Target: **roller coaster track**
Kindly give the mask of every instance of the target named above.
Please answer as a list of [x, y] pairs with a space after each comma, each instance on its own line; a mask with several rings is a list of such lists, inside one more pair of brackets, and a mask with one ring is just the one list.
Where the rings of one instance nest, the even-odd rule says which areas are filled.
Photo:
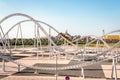
[[107, 34], [115, 33], [116, 32], [120, 32], [120, 28], [119, 30], [115, 30], [108, 33]]
[[[97, 61], [85, 62], [84, 62], [80, 64], [76, 64], [67, 66], [59, 67], [58, 65], [57, 70], [63, 70], [70, 69], [74, 69], [83, 67], [96, 64], [101, 62], [106, 61], [113, 58], [118, 57], [120, 56], [120, 53], [114, 53], [114, 57], [112, 54], [110, 57], [102, 59]], [[0, 53], [0, 57], [5, 60], [12, 62], [18, 65], [20, 65], [25, 67], [34, 68], [32, 69], [46, 70], [56, 70], [56, 67], [42, 67], [38, 66], [40, 67], [34, 66], [29, 66], [20, 62], [16, 61], [12, 59], [10, 58], [12, 57], [6, 56], [2, 53]], [[99, 55], [94, 56], [96, 57], [99, 56], [103, 54], [107, 54], [107, 52], [109, 52], [116, 48], [120, 45], [120, 40], [119, 42], [114, 45], [114, 46], [109, 48], [108, 50], [104, 51]]]
[[[118, 42], [113, 46], [111, 47], [108, 46], [108, 50], [107, 48], [106, 50], [101, 52], [100, 54], [96, 54], [96, 55], [91, 57], [91, 59], [93, 59], [106, 54], [109, 52], [112, 52], [113, 55], [111, 55], [108, 57], [106, 57], [102, 59], [94, 61], [88, 61], [90, 62], [83, 61], [82, 63], [78, 64], [73, 64], [65, 66], [59, 67], [61, 66], [57, 66], [57, 70], [61, 70], [72, 69], [81, 68], [87, 66], [96, 64], [101, 62], [106, 61], [110, 59], [116, 58], [120, 56], [120, 52], [114, 52], [113, 50], [117, 48], [120, 44], [120, 41]], [[64, 53], [68, 53], [70, 52], [61, 51], [61, 48], [56, 45], [45, 30], [44, 29], [39, 23], [39, 21], [38, 21], [31, 17], [27, 15], [19, 13], [14, 13], [16, 14], [12, 14], [7, 16], [0, 21], [0, 26], [1, 24], [1, 23], [5, 21], [7, 19], [13, 16], [22, 16], [27, 18], [30, 20], [21, 21], [17, 23], [11, 28], [10, 28], [6, 34], [4, 34], [4, 33], [2, 30], [3, 37], [1, 37], [2, 42], [4, 37], [5, 38], [7, 37], [5, 36], [10, 30], [18, 24], [23, 23], [21, 22], [32, 21], [37, 24], [37, 25], [43, 32], [46, 36], [51, 42], [53, 45], [55, 50], [59, 52], [56, 53], [62, 52]], [[56, 67], [48, 67], [34, 66], [25, 64], [18, 60], [17, 62], [17, 60], [13, 60], [10, 56], [6, 56], [3, 52], [0, 52], [0, 58], [2, 58], [2, 59], [16, 64], [17, 65], [18, 65], [31, 68], [35, 69], [44, 70], [56, 70]], [[59, 33], [58, 31], [51, 26], [43, 22], [40, 23], [42, 23], [47, 25], [53, 29], [57, 32]], [[5, 49], [10, 53], [12, 52], [8, 49], [10, 48], [6, 48], [5, 45], [3, 49]], [[109, 33], [120, 32], [120, 30], [117, 30], [115, 31]], [[86, 44], [85, 46], [90, 44], [96, 40], [94, 40], [91, 42]], [[77, 46], [75, 45], [71, 42], [68, 40], [69, 44], [70, 42], [73, 46]], [[63, 35], [61, 35], [63, 38], [67, 40]], [[100, 38], [103, 43], [105, 43], [101, 38]], [[107, 47], [107, 44], [106, 45]]]
[[[75, 47], [76, 50], [77, 48], [78, 47], [74, 44], [61, 34], [60, 33], [60, 32], [50, 25], [42, 21], [36, 20], [36, 22], [44, 24], [51, 28], [55, 31], [64, 39], [73, 46]], [[28, 22], [33, 20], [23, 20], [21, 21], [20, 21], [15, 24], [5, 33], [3, 38], [7, 36], [7, 35], [13, 28], [19, 24], [20, 24], [24, 22]], [[61, 48], [57, 46], [56, 45], [55, 43], [54, 46], [55, 44], [55, 48], [53, 48], [57, 51], [61, 51], [60, 52], [62, 51], [63, 52], [65, 51]], [[53, 43], [55, 42], [51, 42]]]
[[[45, 30], [39, 23], [39, 22], [35, 20], [35, 19], [28, 15], [20, 13], [13, 13], [15, 14], [11, 14], [5, 17], [1, 20], [0, 21], [0, 25], [6, 20], [10, 18], [11, 17], [17, 16], [21, 16], [27, 18], [35, 23], [36, 23], [36, 24], [42, 31], [53, 45], [57, 48], [58, 48], [58, 47], [49, 36], [47, 32]], [[5, 37], [4, 34], [3, 30], [2, 33], [4, 37], [3, 38]]]

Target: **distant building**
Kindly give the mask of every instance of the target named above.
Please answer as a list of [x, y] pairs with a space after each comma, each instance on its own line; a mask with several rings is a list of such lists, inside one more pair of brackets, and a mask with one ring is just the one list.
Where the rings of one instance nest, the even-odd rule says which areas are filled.
[[120, 35], [105, 35], [104, 34], [103, 39], [116, 40], [120, 40]]

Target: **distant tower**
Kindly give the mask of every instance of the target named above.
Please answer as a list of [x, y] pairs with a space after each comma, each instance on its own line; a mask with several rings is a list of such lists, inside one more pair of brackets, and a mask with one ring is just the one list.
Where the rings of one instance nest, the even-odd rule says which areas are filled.
[[66, 35], [68, 32], [68, 30], [66, 30], [65, 33]]
[[105, 30], [103, 28], [102, 32], [103, 30], [103, 35], [105, 35]]

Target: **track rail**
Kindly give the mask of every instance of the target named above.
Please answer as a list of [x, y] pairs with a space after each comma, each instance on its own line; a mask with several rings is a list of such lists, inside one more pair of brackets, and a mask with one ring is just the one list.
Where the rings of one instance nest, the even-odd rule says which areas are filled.
[[[114, 53], [114, 57], [112, 54], [110, 57], [106, 58], [103, 59], [98, 61], [84, 62], [80, 64], [76, 64], [62, 67], [59, 67], [58, 65], [57, 70], [63, 70], [70, 69], [74, 69], [83, 67], [96, 64], [101, 62], [106, 61], [115, 57], [119, 57], [120, 55], [120, 53]], [[0, 57], [5, 60], [12, 62], [18, 65], [31, 68], [35, 69], [44, 70], [56, 70], [56, 67], [42, 67], [38, 66], [40, 67], [34, 66], [29, 66], [20, 62], [16, 61], [12, 59], [11, 58], [11, 57], [6, 56], [2, 53], [0, 53]], [[99, 55], [95, 56], [96, 57], [101, 55], [106, 54], [110, 51], [111, 51], [116, 48], [120, 45], [120, 41], [117, 43], [112, 47], [103, 52]]]

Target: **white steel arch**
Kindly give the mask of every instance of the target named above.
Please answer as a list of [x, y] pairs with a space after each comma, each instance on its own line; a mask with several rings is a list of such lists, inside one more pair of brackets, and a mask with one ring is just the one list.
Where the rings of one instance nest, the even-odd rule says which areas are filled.
[[[0, 22], [0, 24], [6, 20], [11, 17], [17, 16], [21, 16], [25, 17], [29, 19], [35, 23], [36, 23], [36, 24], [43, 32], [48, 38], [51, 42], [53, 45], [57, 47], [55, 43], [53, 41], [49, 36], [47, 32], [43, 29], [39, 23], [33, 18], [32, 17], [25, 14], [19, 13], [15, 13], [10, 15], [9, 15], [3, 18]], [[4, 33], [3, 32], [3, 34], [4, 34]]]
[[[83, 68], [85, 66], [96, 64], [100, 62], [105, 61], [111, 59], [113, 59], [114, 62], [114, 58], [119, 57], [120, 55], [119, 53], [113, 53], [115, 52], [111, 53], [111, 54], [115, 54], [113, 55], [108, 56], [110, 57], [104, 58], [102, 60], [98, 60], [89, 62], [84, 62], [80, 64], [76, 64], [68, 66], [58, 67], [57, 70], [73, 69], [78, 68]], [[27, 21], [32, 21], [37, 24], [37, 25], [44, 33], [54, 46], [58, 49], [61, 49], [59, 48], [58, 47], [53, 41], [48, 34], [42, 27], [39, 23], [40, 22], [31, 17], [25, 14], [17, 13], [14, 14], [12, 14], [7, 16], [0, 21], [0, 24], [9, 18], [15, 16], [21, 16], [26, 17], [30, 20], [24, 20]], [[35, 69], [46, 70], [56, 70], [56, 67], [44, 67], [30, 66], [27, 65], [16, 61], [12, 59], [12, 58], [8, 56], [4, 56], [4, 55], [1, 51], [0, 53], [0, 57], [4, 60], [5, 60], [15, 63], [15, 64], [23, 66], [28, 67]], [[118, 47], [120, 45], [120, 41], [118, 42], [113, 46], [112, 47], [108, 47], [108, 49], [104, 51], [99, 54], [97, 54], [94, 56], [90, 57], [92, 59], [96, 58], [94, 57], [100, 57], [98, 56], [104, 55]], [[6, 37], [5, 35], [7, 35], [11, 29], [15, 27], [16, 25], [21, 23], [25, 21], [21, 21], [21, 22], [16, 23], [13, 27], [9, 29], [7, 33], [4, 35], [4, 37], [0, 38], [3, 40], [3, 38]], [[46, 23], [42, 22], [40, 23], [43, 23], [49, 26], [57, 32], [59, 31], [56, 30], [52, 27]], [[109, 33], [120, 32], [120, 30], [116, 30]], [[84, 46], [91, 44], [92, 42], [88, 43]], [[102, 40], [101, 37], [98, 39]], [[3, 32], [2, 32], [3, 34], [5, 33]], [[86, 58], [90, 59], [89, 58], [89, 57]], [[104, 44], [104, 41], [103, 42]]]

